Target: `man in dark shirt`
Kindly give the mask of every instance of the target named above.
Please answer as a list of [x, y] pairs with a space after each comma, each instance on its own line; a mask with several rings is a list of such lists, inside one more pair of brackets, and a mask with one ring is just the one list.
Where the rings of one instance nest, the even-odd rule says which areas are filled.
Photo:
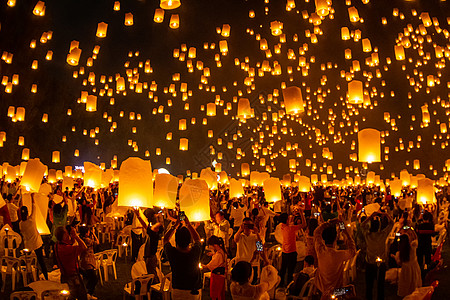
[[[181, 222], [179, 217], [174, 225], [166, 233], [163, 240], [165, 252], [170, 264], [172, 273], [172, 299], [190, 299], [194, 300], [201, 299], [201, 294], [202, 282], [200, 266], [200, 260], [202, 253], [202, 249], [199, 236], [196, 230], [194, 229], [189, 221], [187, 216], [184, 216], [184, 226], [180, 228]], [[176, 229], [175, 237], [176, 247], [173, 247], [169, 242]], [[194, 242], [191, 247], [191, 237]]]
[[429, 211], [425, 211], [422, 218], [423, 222], [418, 225], [416, 229], [418, 237], [417, 259], [420, 266], [423, 271], [424, 267], [424, 256], [425, 258], [425, 263], [428, 267], [431, 261], [432, 245], [432, 236], [436, 234], [434, 229], [434, 225], [432, 221], [432, 215]]

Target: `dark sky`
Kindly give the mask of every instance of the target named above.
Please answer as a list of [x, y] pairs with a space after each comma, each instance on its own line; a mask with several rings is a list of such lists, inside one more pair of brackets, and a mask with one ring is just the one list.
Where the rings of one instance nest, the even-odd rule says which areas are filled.
[[[358, 151], [350, 146], [358, 138], [353, 129], [356, 121], [359, 129], [374, 128], [389, 134], [382, 146], [382, 162], [371, 164], [370, 169], [387, 178], [405, 168], [413, 174], [423, 173], [434, 179], [444, 175], [445, 160], [449, 159], [448, 134], [440, 134], [439, 123], [449, 124], [448, 56], [436, 57], [435, 46], [441, 46], [450, 55], [447, 17], [449, 9], [447, 2], [435, 1], [370, 1], [367, 5], [359, 1], [351, 1], [365, 22], [350, 23], [345, 1], [333, 1], [332, 12], [316, 27], [301, 15], [304, 10], [310, 18], [315, 10], [314, 2], [296, 1], [296, 8], [287, 12], [285, 0], [257, 1], [182, 0], [180, 8], [165, 12], [163, 24], [153, 22], [153, 15], [160, 1], [121, 1], [121, 11], [113, 11], [113, 1], [63, 0], [46, 1], [46, 16], [34, 16], [32, 11], [36, 1], [17, 1], [16, 7], [8, 7], [5, 0], [0, 5], [0, 51], [14, 54], [12, 65], [0, 60], [0, 74], [10, 82], [13, 74], [19, 74], [19, 83], [9, 95], [2, 86], [0, 90], [0, 131], [6, 131], [6, 141], [0, 151], [0, 162], [20, 164], [23, 147], [30, 148], [31, 157], [38, 157], [51, 168], [63, 169], [65, 165], [82, 165], [83, 161], [104, 162], [108, 168], [115, 154], [120, 162], [130, 156], [145, 158], [145, 151], [149, 151], [153, 168], [165, 167], [173, 174], [182, 174], [189, 170], [198, 172], [215, 160], [223, 163], [223, 169], [233, 176], [238, 174], [242, 162], [251, 163], [252, 170], [265, 171], [266, 167], [261, 165], [261, 157], [276, 177], [289, 172], [288, 159], [297, 158], [297, 171], [307, 175], [323, 173], [330, 164], [337, 179], [345, 178], [346, 167], [361, 168], [361, 163], [350, 160], [349, 155]], [[114, 90], [113, 96], [98, 95], [106, 85], [100, 82], [101, 75], [127, 78], [127, 68], [139, 74], [138, 83], [157, 83], [157, 90], [149, 100], [149, 88], [138, 94], [127, 83], [126, 95], [115, 93], [115, 80], [107, 85]], [[371, 97], [372, 107], [346, 105], [347, 80], [341, 77], [341, 71], [350, 72], [353, 60], [360, 61], [361, 71], [353, 73], [353, 78], [364, 82]], [[274, 123], [271, 114], [282, 110], [282, 82], [300, 87], [306, 104], [306, 112], [294, 118], [286, 115]], [[405, 49], [406, 61], [396, 61], [393, 48], [409, 24], [414, 30], [410, 36], [412, 47]], [[237, 106], [232, 97], [249, 99], [255, 111], [255, 117], [244, 122], [236, 120]], [[341, 40], [341, 30], [344, 26], [353, 32], [360, 30], [362, 38], [370, 38], [372, 52], [362, 52], [361, 40]], [[173, 57], [173, 49], [180, 49], [183, 44], [197, 49], [191, 73], [187, 66], [188, 57], [183, 61]], [[82, 52], [79, 65], [74, 68], [66, 63], [70, 42], [76, 39]], [[86, 112], [84, 103], [76, 103], [83, 90], [97, 97], [97, 112]], [[414, 33], [422, 23], [419, 16], [423, 11], [439, 21], [439, 26], [426, 27], [427, 34]], [[282, 74], [258, 76], [258, 70], [265, 59], [273, 69], [276, 64], [281, 64]], [[14, 122], [7, 115], [9, 106], [26, 108], [25, 122]], [[286, 43], [270, 33], [271, 21], [282, 21]], [[247, 68], [255, 68], [254, 89], [249, 90], [243, 80], [250, 75], [241, 66], [248, 57]], [[421, 107], [427, 103], [432, 118], [429, 126], [421, 128]], [[217, 115], [209, 118], [200, 107], [223, 100], [223, 106], [217, 105]], [[203, 71], [196, 68], [198, 60], [211, 69], [208, 81], [200, 87]], [[107, 38], [97, 38], [95, 34], [99, 21], [108, 23]], [[92, 68], [85, 65], [96, 44], [101, 48]], [[256, 34], [267, 40], [272, 56], [260, 50]], [[180, 28], [169, 29], [170, 15], [177, 13], [180, 18]], [[226, 38], [215, 31], [224, 24], [231, 25], [231, 36]], [[302, 68], [297, 69], [302, 55], [308, 63], [308, 76], [302, 76]], [[227, 40], [229, 52], [225, 56], [220, 54], [218, 45], [220, 40]], [[380, 61], [378, 65], [370, 66], [365, 62], [376, 50]], [[183, 81], [193, 95], [183, 101], [180, 86]], [[179, 151], [179, 138], [189, 138], [189, 151]], [[124, 26], [124, 15], [130, 11], [134, 16], [134, 26]], [[426, 77], [431, 74], [440, 81], [427, 91]], [[53, 38], [45, 44], [38, 42], [43, 33], [53, 31]], [[302, 150], [303, 157], [296, 157], [296, 150], [286, 150], [287, 141]], [[153, 73], [146, 73], [138, 65], [149, 59]], [[384, 112], [389, 112], [397, 127], [393, 129], [383, 118]], [[90, 72], [95, 73], [95, 85], [82, 85]], [[61, 151], [61, 163], [51, 163], [52, 151]], [[187, 131], [178, 131], [178, 119], [187, 119]], [[332, 160], [321, 157], [324, 146], [334, 153]], [[312, 43], [306, 32], [322, 31], [317, 35], [318, 43]], [[130, 111], [141, 115], [141, 120], [128, 120]], [[352, 49], [352, 60], [344, 59], [344, 49]], [[176, 87], [176, 95], [164, 92], [172, 83]], [[72, 73], [79, 70], [84, 66], [85, 73], [73, 79]], [[414, 159], [420, 159], [421, 170], [413, 170]], [[99, 131], [95, 138], [89, 138], [89, 131], [98, 127]], [[203, 49], [204, 43], [215, 43], [215, 49]], [[48, 50], [53, 51], [52, 61], [44, 60]], [[25, 146], [17, 146], [19, 136], [25, 137]], [[38, 70], [31, 70], [32, 60], [38, 60]], [[129, 140], [138, 144], [137, 153], [128, 144]], [[306, 166], [307, 159], [316, 164], [316, 170]], [[32, 38], [38, 41], [35, 49], [29, 47]], [[41, 121], [44, 112], [49, 116], [48, 124]], [[30, 93], [32, 84], [37, 84], [37, 94]], [[405, 17], [393, 16], [394, 7]], [[180, 81], [172, 81], [175, 73], [180, 73]], [[410, 84], [409, 78], [414, 78], [417, 91]], [[117, 129], [110, 133], [112, 122], [117, 123]], [[256, 18], [249, 18], [249, 10], [254, 10]], [[321, 65], [328, 63], [333, 67], [322, 70]], [[401, 147], [399, 139], [403, 141], [405, 150], [394, 151]], [[295, 54], [295, 59], [288, 59], [289, 50]], [[217, 67], [215, 56], [220, 57], [221, 67]], [[165, 112], [153, 114], [161, 105]], [[306, 43], [308, 49], [303, 53], [298, 52]], [[387, 18], [388, 25], [381, 24], [381, 17]], [[213, 130], [214, 138], [208, 138], [208, 130]], [[383, 152], [389, 146], [388, 161]], [[156, 156], [156, 148], [161, 148], [162, 155]], [[274, 124], [279, 133], [271, 135]], [[323, 104], [318, 99], [317, 94], [323, 94]], [[228, 102], [232, 109], [224, 115]], [[164, 122], [165, 115], [170, 115], [170, 122]], [[166, 140], [167, 133], [172, 133], [172, 140]], [[80, 156], [74, 157], [75, 148], [79, 150]], [[171, 158], [171, 165], [166, 165], [166, 157]], [[407, 151], [410, 140], [415, 146]], [[228, 141], [233, 143], [232, 149], [227, 149]], [[329, 134], [329, 127], [333, 127], [335, 134]], [[238, 147], [244, 155], [237, 157]], [[127, 56], [138, 51], [140, 56]], [[72, 109], [72, 116], [67, 115], [67, 109]], [[114, 105], [110, 105], [111, 96], [115, 99]], [[321, 138], [317, 138], [316, 131], [321, 131]], [[279, 44], [281, 53], [274, 51]], [[102, 117], [105, 113], [113, 122]], [[290, 134], [283, 134], [283, 126]], [[61, 142], [64, 135], [68, 142]], [[269, 154], [264, 156], [263, 147]], [[345, 167], [339, 171], [338, 164]], [[184, 109], [187, 102], [190, 110]]]

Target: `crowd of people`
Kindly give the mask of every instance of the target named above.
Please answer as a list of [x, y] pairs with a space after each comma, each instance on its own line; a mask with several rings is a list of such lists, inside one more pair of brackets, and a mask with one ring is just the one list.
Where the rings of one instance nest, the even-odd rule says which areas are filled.
[[[310, 281], [311, 294], [327, 299], [332, 296], [358, 297], [362, 299], [385, 299], [385, 280], [397, 283], [397, 296], [406, 297], [427, 282], [427, 274], [438, 262], [432, 259], [434, 252], [432, 241], [438, 239], [438, 244], [444, 241], [446, 236], [450, 188], [440, 187], [432, 204], [417, 202], [415, 189], [405, 188], [401, 197], [393, 197], [388, 188], [382, 192], [379, 187], [362, 185], [344, 187], [315, 185], [310, 192], [300, 192], [296, 186], [282, 187], [282, 199], [274, 203], [267, 203], [262, 187], [245, 187], [245, 196], [230, 199], [226, 185], [210, 192], [210, 221], [191, 222], [188, 215], [176, 208], [129, 208], [123, 216], [124, 227], [114, 233], [116, 239], [121, 234], [129, 233], [131, 240], [131, 263], [144, 260], [147, 274], [153, 274], [155, 282], [160, 281], [160, 260], [167, 261], [171, 272], [172, 299], [201, 299], [203, 288], [203, 273], [210, 272], [209, 296], [213, 299], [224, 299], [228, 288], [233, 299], [269, 299], [269, 292], [298, 296], [305, 284]], [[114, 215], [117, 209], [118, 183], [96, 190], [84, 186], [80, 178], [72, 189], [63, 190], [61, 182], [49, 184], [47, 223], [51, 235], [40, 236], [36, 223], [36, 195], [31, 193], [31, 204], [25, 205], [24, 194], [19, 182], [1, 182], [1, 194], [6, 204], [0, 208], [0, 224], [11, 233], [21, 235], [23, 242], [22, 247], [35, 254], [44, 278], [48, 279], [47, 261], [53, 263], [53, 269], [59, 269], [61, 283], [67, 283], [72, 299], [96, 299], [95, 293], [97, 281], [95, 252], [100, 242], [96, 234], [97, 224]], [[353, 260], [353, 268], [365, 273], [365, 295], [357, 295], [345, 270]]]

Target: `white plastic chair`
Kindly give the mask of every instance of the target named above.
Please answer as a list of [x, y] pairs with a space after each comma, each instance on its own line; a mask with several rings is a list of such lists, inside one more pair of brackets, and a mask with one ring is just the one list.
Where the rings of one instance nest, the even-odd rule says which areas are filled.
[[129, 250], [131, 246], [130, 240], [131, 242], [131, 236], [127, 234], [122, 233], [118, 235], [117, 240], [118, 253], [119, 257], [122, 257], [124, 250], [125, 252], [125, 256], [129, 256], [128, 255]]
[[161, 294], [163, 300], [170, 300], [171, 296], [172, 286], [171, 282], [172, 280], [172, 273], [167, 273], [169, 274], [163, 275], [162, 272], [158, 269], [157, 268], [158, 277], [160, 278], [160, 282], [151, 286], [151, 290], [157, 292]]
[[104, 255], [103, 256], [102, 264], [101, 265], [103, 269], [105, 282], [108, 281], [108, 271], [110, 266], [112, 267], [114, 275], [115, 280], [117, 280], [116, 264], [117, 254], [117, 249], [111, 249], [100, 252]]
[[10, 300], [37, 300], [37, 293], [33, 291], [19, 291], [17, 292], [13, 292], [10, 296]]
[[19, 265], [19, 269], [22, 276], [24, 286], [28, 286], [28, 278], [30, 274], [35, 282], [38, 279], [37, 274], [38, 267], [37, 266], [37, 257], [33, 255], [24, 255], [19, 258], [20, 263]]
[[63, 290], [55, 289], [57, 290], [54, 289], [50, 290], [46, 290], [41, 293], [41, 300], [65, 300], [69, 299], [70, 294], [69, 293], [67, 290], [61, 291]]
[[94, 255], [96, 262], [96, 266], [95, 270], [98, 272], [98, 276], [100, 280], [101, 285], [103, 286], [103, 278], [101, 270], [103, 259], [103, 253], [99, 252], [101, 253], [95, 253]]
[[[124, 288], [124, 292], [123, 297], [124, 300], [127, 298], [127, 295], [134, 297], [134, 299], [140, 300], [144, 298], [142, 297], [146, 295], [149, 300], [150, 298], [151, 285], [154, 278], [153, 274], [148, 275], [148, 274], [136, 278], [131, 282], [126, 284]], [[136, 284], [139, 282], [139, 285]]]
[[[286, 299], [289, 300], [289, 299], [296, 300], [307, 299], [311, 299], [312, 296], [316, 294], [317, 290], [317, 289], [314, 282], [316, 278], [312, 277], [304, 284], [298, 296], [290, 295], [286, 293]], [[288, 291], [290, 286], [293, 282], [286, 287], [286, 292]]]
[[19, 259], [6, 256], [1, 258], [1, 262], [0, 267], [1, 265], [2, 285], [2, 292], [4, 292], [6, 284], [6, 277], [7, 275], [11, 275], [12, 279], [12, 289], [14, 292], [15, 288], [16, 280], [18, 280], [18, 277], [20, 273], [20, 271], [19, 267], [20, 263]]
[[2, 243], [5, 247], [4, 250], [5, 256], [11, 256], [10, 253], [15, 259], [17, 256], [17, 250], [19, 247], [21, 242], [17, 236], [16, 235], [8, 234], [3, 237]]

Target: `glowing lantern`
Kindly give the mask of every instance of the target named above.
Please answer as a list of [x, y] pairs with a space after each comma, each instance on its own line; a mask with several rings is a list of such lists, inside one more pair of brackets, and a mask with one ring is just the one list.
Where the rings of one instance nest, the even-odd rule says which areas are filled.
[[361, 81], [357, 80], [353, 80], [348, 83], [348, 92], [349, 96], [348, 100], [350, 104], [362, 104], [364, 100], [363, 93], [363, 84]]
[[178, 8], [181, 4], [181, 1], [179, 0], [161, 0], [160, 2], [160, 6], [162, 9], [169, 10]]
[[72, 170], [72, 167], [70, 166], [65, 166], [64, 176], [65, 175], [67, 177], [72, 177], [72, 172], [73, 174]]
[[266, 201], [271, 202], [275, 202], [282, 199], [281, 192], [281, 186], [280, 182], [278, 178], [268, 178], [270, 179], [266, 179], [263, 183], [264, 192]]
[[348, 28], [346, 27], [342, 27], [341, 30], [341, 39], [344, 40], [349, 40], [350, 38], [350, 33]]
[[132, 13], [126, 13], [125, 15], [125, 19], [124, 24], [127, 26], [132, 26], [134, 24], [133, 15]]
[[115, 11], [119, 11], [120, 9], [120, 1], [115, 1], [114, 3], [113, 10]]
[[117, 91], [124, 91], [125, 89], [125, 81], [123, 77], [118, 77], [116, 80], [116, 87]]
[[358, 22], [360, 19], [358, 11], [356, 8], [356, 7], [351, 6], [353, 7], [349, 7], [348, 10], [349, 17], [351, 22]]
[[219, 49], [222, 54], [222, 55], [226, 55], [228, 52], [228, 45], [226, 40], [222, 40], [220, 41], [219, 42]]
[[329, 9], [330, 9], [328, 5], [328, 0], [315, 0], [316, 14], [322, 17], [323, 17], [327, 16], [329, 13]]
[[368, 128], [358, 132], [358, 152], [359, 162], [366, 162], [370, 163], [375, 162], [380, 162], [381, 160], [380, 132], [375, 129]]
[[58, 151], [53, 151], [52, 154], [52, 162], [55, 163], [59, 163], [60, 161], [60, 152]]
[[231, 28], [229, 24], [223, 24], [221, 31], [221, 35], [224, 37], [229, 37], [230, 35], [230, 30]]
[[374, 184], [375, 180], [375, 172], [371, 171], [367, 173], [366, 182], [368, 184]]
[[394, 180], [390, 181], [390, 186], [391, 194], [395, 196], [395, 197], [399, 197], [401, 195], [402, 185], [402, 181], [400, 179], [396, 178]]
[[42, 1], [38, 1], [33, 10], [33, 14], [37, 16], [43, 16], [45, 13], [45, 3]]
[[179, 146], [179, 150], [183, 151], [187, 151], [188, 149], [188, 139], [186, 138], [180, 138]]
[[[250, 173], [250, 168], [248, 163], [242, 163], [241, 166], [241, 176], [244, 177], [248, 176]], [[449, 169], [450, 167], [450, 161], [449, 163]]]
[[207, 184], [209, 188], [209, 189], [214, 190], [212, 189], [217, 189], [217, 174], [209, 168], [205, 168], [204, 170], [203, 168], [200, 174], [200, 179], [204, 179]]
[[145, 161], [136, 157], [131, 157], [122, 162], [120, 169], [119, 178], [120, 186], [119, 184], [118, 206], [147, 207], [153, 207], [153, 188], [152, 171], [150, 161]]
[[440, 132], [443, 134], [447, 133], [447, 127], [446, 123], [440, 123]]
[[208, 186], [205, 180], [199, 179], [186, 179], [186, 180], [181, 187], [179, 193], [180, 206], [180, 210], [184, 212], [191, 222], [196, 222], [208, 220], [210, 219], [210, 212], [209, 191]]
[[407, 170], [402, 170], [400, 173], [400, 181], [401, 181], [403, 186], [409, 186], [411, 182], [411, 176], [408, 172]]
[[177, 29], [179, 26], [179, 15], [177, 14], [172, 14], [170, 19], [169, 26], [169, 27], [173, 29]]
[[164, 19], [164, 11], [165, 10], [157, 8], [159, 9], [155, 9], [154, 18], [154, 22], [158, 23], [162, 23]]
[[283, 23], [278, 21], [274, 21], [270, 23], [270, 27], [272, 35], [277, 36], [282, 34], [283, 24]]
[[426, 204], [431, 204], [436, 203], [436, 200], [434, 190], [434, 181], [430, 179], [427, 178], [418, 180], [417, 193], [417, 201], [425, 205]]
[[46, 169], [45, 165], [41, 163], [39, 159], [35, 158], [36, 159], [30, 159], [27, 163], [23, 176], [21, 180], [21, 185], [25, 187], [28, 191], [34, 192], [38, 192], [40, 188], [43, 177]]
[[294, 159], [289, 159], [289, 169], [296, 169], [296, 160]]
[[[224, 171], [220, 171], [219, 176], [219, 182], [220, 184], [224, 184], [228, 183], [228, 176], [226, 172]], [[219, 171], [216, 167], [216, 171], [219, 172]]]
[[421, 12], [420, 19], [422, 20], [423, 24], [425, 27], [429, 27], [433, 24], [430, 18], [429, 13], [425, 12], [423, 12], [422, 14]]
[[[305, 176], [300, 176], [298, 182], [299, 191], [302, 192], [309, 192], [311, 189], [311, 182], [309, 178]], [[315, 182], [317, 182], [317, 176], [316, 174]], [[311, 177], [312, 179], [312, 176]]]
[[93, 112], [97, 110], [97, 96], [91, 95], [90, 94], [87, 98], [86, 105], [86, 111]]
[[71, 49], [68, 55], [66, 60], [68, 64], [72, 66], [76, 66], [78, 65], [81, 54], [81, 49], [77, 48], [72, 48], [74, 49]]
[[106, 37], [107, 30], [108, 24], [103, 22], [102, 22], [98, 24], [96, 35], [97, 37], [102, 38]]
[[178, 188], [178, 179], [170, 174], [155, 174], [155, 188], [153, 196], [154, 201], [154, 205], [158, 207], [164, 207], [170, 209], [175, 208], [177, 192]]
[[283, 90], [284, 105], [287, 114], [292, 114], [294, 115], [300, 113], [304, 111], [303, 100], [302, 96], [301, 89], [295, 86], [291, 86], [284, 89]]
[[363, 52], [371, 52], [372, 50], [371, 44], [369, 39], [367, 38], [363, 39], [362, 40]]
[[230, 182], [229, 195], [230, 199], [233, 198], [238, 198], [243, 196], [244, 194], [243, 186], [242, 186], [241, 182], [236, 180], [237, 179], [231, 179]]
[[214, 103], [208, 103], [207, 106], [207, 116], [216, 116], [216, 104]]
[[395, 55], [397, 60], [404, 60], [405, 58], [405, 54], [404, 47], [402, 46], [394, 46]]
[[15, 117], [17, 121], [24, 121], [25, 119], [25, 108], [23, 107], [17, 107], [16, 113]]
[[238, 118], [245, 119], [251, 117], [253, 113], [251, 108], [250, 105], [249, 99], [245, 98], [240, 98], [238, 104]]
[[418, 160], [414, 160], [413, 163], [413, 167], [415, 170], [419, 170], [420, 168], [420, 161]]
[[98, 166], [90, 162], [84, 162], [84, 185], [96, 189], [101, 187], [102, 177], [102, 173], [103, 173], [102, 169]]
[[22, 151], [22, 160], [29, 160], [30, 154], [30, 150], [28, 148], [24, 148]]

